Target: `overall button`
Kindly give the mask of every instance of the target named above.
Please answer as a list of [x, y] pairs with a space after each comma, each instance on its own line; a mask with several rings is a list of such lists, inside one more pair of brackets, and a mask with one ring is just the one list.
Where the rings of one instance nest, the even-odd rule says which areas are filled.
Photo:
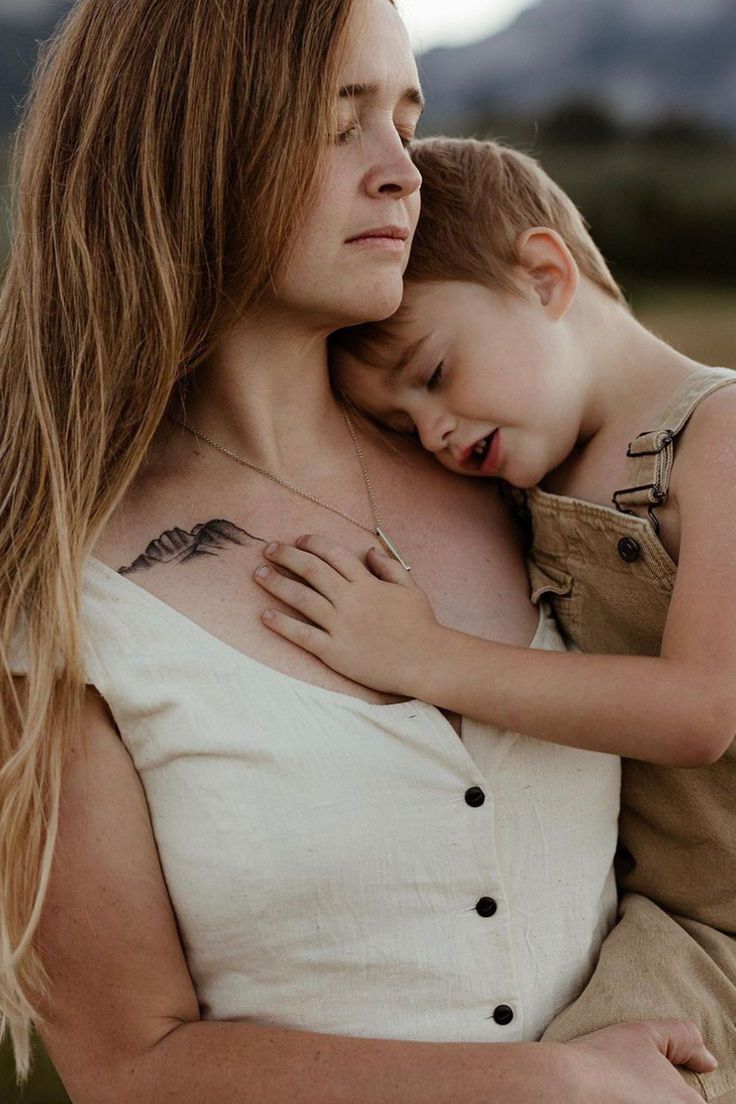
[[496, 912], [498, 907], [496, 902], [493, 898], [487, 897], [483, 897], [477, 902], [476, 911], [483, 917], [492, 917]]
[[638, 541], [630, 537], [624, 537], [619, 540], [618, 545], [618, 551], [621, 559], [628, 563], [632, 563], [639, 559], [641, 553], [641, 549]]
[[512, 1022], [514, 1015], [513, 1010], [507, 1005], [498, 1005], [493, 1013], [493, 1018], [496, 1023], [501, 1026], [505, 1026]]
[[465, 796], [466, 803], [472, 807], [478, 807], [483, 805], [485, 801], [485, 795], [481, 787], [473, 786], [466, 791]]

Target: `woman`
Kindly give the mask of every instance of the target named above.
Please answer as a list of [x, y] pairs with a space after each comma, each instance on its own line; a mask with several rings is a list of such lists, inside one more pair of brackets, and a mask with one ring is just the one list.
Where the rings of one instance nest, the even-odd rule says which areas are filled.
[[700, 1039], [689, 1024], [624, 1025], [563, 1046], [533, 1042], [557, 1008], [580, 991], [611, 918], [617, 762], [576, 752], [545, 759], [532, 742], [443, 715], [421, 702], [397, 702], [342, 679], [266, 631], [254, 572], [265, 540], [320, 529], [363, 554], [376, 539], [402, 550], [448, 624], [514, 643], [561, 647], [551, 622], [532, 613], [518, 545], [499, 501], [346, 416], [329, 389], [325, 342], [333, 329], [394, 311], [418, 210], [419, 177], [407, 153], [422, 105], [406, 32], [389, 0], [234, 0], [227, 8], [202, 0], [80, 0], [44, 59], [22, 135], [17, 232], [2, 301], [3, 503], [3, 765], [0, 818], [3, 951], [0, 998], [24, 1073], [28, 1020], [33, 1017], [75, 1104], [129, 1101], [428, 1102], [559, 1099], [616, 1104], [695, 1101], [673, 1065], [711, 1068]]

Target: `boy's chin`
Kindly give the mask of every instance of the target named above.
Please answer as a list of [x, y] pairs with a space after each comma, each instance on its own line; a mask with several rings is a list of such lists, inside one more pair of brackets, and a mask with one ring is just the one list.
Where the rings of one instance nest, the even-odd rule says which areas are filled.
[[471, 470], [464, 468], [458, 463], [450, 459], [446, 459], [443, 457], [435, 456], [436, 461], [448, 470], [456, 474], [464, 477], [477, 478], [487, 478], [479, 471]]

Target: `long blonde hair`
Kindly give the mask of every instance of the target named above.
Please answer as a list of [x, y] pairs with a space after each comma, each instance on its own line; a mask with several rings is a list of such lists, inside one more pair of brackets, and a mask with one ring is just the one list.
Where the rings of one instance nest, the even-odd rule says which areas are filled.
[[[0, 1042], [9, 1029], [21, 1082], [30, 1071], [30, 1028], [50, 983], [34, 943], [56, 842], [62, 765], [79, 738], [84, 697], [80, 602], [82, 564], [140, 467], [175, 386], [206, 360], [225, 328], [257, 306], [285, 269], [295, 234], [317, 188], [336, 117], [336, 90], [353, 0], [78, 0], [41, 52], [12, 153], [13, 239], [0, 304]], [[8, 649], [20, 622], [26, 627], [27, 679], [14, 683]]]

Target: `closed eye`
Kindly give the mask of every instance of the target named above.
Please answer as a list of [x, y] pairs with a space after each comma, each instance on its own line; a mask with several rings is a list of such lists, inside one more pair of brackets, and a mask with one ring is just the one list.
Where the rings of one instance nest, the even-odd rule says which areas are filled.
[[440, 362], [430, 378], [427, 381], [426, 386], [429, 391], [432, 391], [436, 389], [440, 383], [442, 379], [444, 366], [444, 362]]
[[[344, 145], [348, 144], [359, 129], [359, 124], [355, 122], [337, 134], [335, 139], [338, 145]], [[404, 149], [408, 149], [414, 140], [415, 136], [413, 132], [408, 134], [404, 133], [397, 127], [395, 128]]]
[[343, 145], [348, 143], [353, 135], [353, 134], [357, 132], [358, 128], [357, 124], [353, 124], [346, 129], [342, 131], [336, 136], [336, 140], [339, 145]]

